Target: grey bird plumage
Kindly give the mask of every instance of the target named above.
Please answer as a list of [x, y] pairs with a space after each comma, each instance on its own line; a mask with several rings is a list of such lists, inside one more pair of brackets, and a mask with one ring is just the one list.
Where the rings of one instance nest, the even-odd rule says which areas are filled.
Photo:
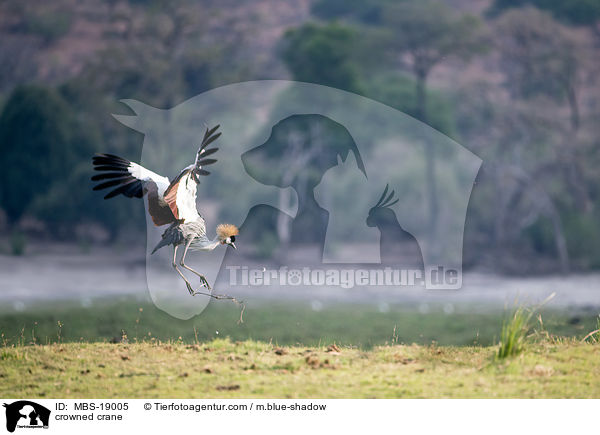
[[190, 247], [193, 250], [195, 245], [202, 244], [207, 244], [210, 242], [206, 235], [206, 227], [204, 219], [201, 216], [195, 221], [184, 223], [173, 222], [162, 234], [162, 238], [150, 254], [154, 254], [159, 249], [165, 246], [171, 245], [175, 246], [180, 245], [191, 239], [194, 239]]

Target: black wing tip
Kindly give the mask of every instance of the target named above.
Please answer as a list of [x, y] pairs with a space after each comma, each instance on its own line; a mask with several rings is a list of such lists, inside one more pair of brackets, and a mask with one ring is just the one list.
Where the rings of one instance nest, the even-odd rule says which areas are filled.
[[130, 175], [128, 169], [131, 162], [128, 160], [112, 154], [106, 153], [96, 153], [92, 158], [94, 170], [103, 173], [92, 177], [92, 181], [99, 181], [104, 179], [129, 178]]
[[207, 157], [213, 154], [219, 150], [218, 146], [214, 148], [208, 149], [201, 149], [200, 152], [200, 157], [203, 158]]
[[[109, 199], [121, 194], [129, 198], [133, 198], [134, 197], [138, 198], [142, 198], [144, 193], [142, 183], [137, 180], [125, 184], [119, 185], [105, 196], [104, 199]], [[100, 186], [96, 186], [95, 190], [101, 190], [96, 188]], [[114, 187], [112, 186], [105, 186], [108, 187]]]
[[126, 160], [121, 157], [113, 154], [107, 153], [95, 153], [93, 156], [93, 158], [105, 158], [121, 160]]
[[205, 138], [210, 136], [216, 131], [220, 128], [220, 124], [217, 124], [217, 125], [209, 129], [208, 127], [206, 128], [205, 137]]
[[216, 163], [217, 161], [217, 159], [203, 159], [198, 162], [198, 166], [200, 167], [205, 166]]
[[215, 127], [211, 128], [207, 128], [204, 135], [200, 149], [202, 150], [203, 149], [219, 137], [220, 137], [222, 133], [220, 132], [216, 133], [216, 131], [220, 128], [220, 124], [217, 124]]
[[92, 158], [92, 160], [95, 165], [103, 163], [116, 165], [127, 166], [131, 163], [131, 161], [116, 155], [105, 153], [96, 153]]
[[208, 145], [212, 143], [216, 140], [221, 136], [221, 132], [218, 133], [208, 137], [209, 138], [205, 137], [202, 143], [200, 148], [201, 150], [205, 149]]
[[91, 181], [99, 181], [107, 179], [123, 179], [128, 178], [129, 174], [128, 172], [124, 171], [118, 171], [116, 172], [104, 172], [100, 174], [95, 175], [91, 177]]
[[[201, 175], [207, 175], [211, 173], [202, 169], [202, 167], [216, 163], [217, 159], [207, 159], [207, 157], [217, 152], [219, 150], [218, 146], [207, 150], [207, 147], [221, 136], [222, 132], [215, 132], [220, 128], [220, 123], [210, 129], [207, 127], [197, 155], [194, 171], [194, 176]], [[200, 181], [196, 179], [196, 183]]]

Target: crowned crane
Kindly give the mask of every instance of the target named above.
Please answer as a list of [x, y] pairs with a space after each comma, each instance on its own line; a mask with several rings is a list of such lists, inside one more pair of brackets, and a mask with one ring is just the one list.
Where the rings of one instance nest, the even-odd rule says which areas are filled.
[[120, 194], [130, 198], [141, 198], [147, 193], [148, 212], [155, 226], [170, 225], [164, 232], [161, 240], [151, 253], [169, 244], [174, 246], [172, 265], [184, 281], [191, 295], [204, 294], [196, 291], [177, 265], [177, 250], [180, 245], [185, 245], [184, 251], [179, 264], [184, 268], [198, 276], [203, 287], [210, 291], [211, 287], [204, 276], [184, 263], [188, 250], [213, 251], [218, 245], [228, 245], [235, 249], [235, 237], [239, 232], [236, 226], [229, 224], [221, 224], [217, 226], [215, 239], [211, 240], [207, 237], [205, 220], [198, 212], [196, 205], [197, 186], [200, 182], [199, 176], [206, 176], [210, 174], [204, 167], [216, 162], [216, 159], [205, 158], [217, 152], [218, 148], [206, 149], [222, 134], [217, 132], [219, 124], [211, 129], [207, 129], [193, 164], [185, 168], [171, 181], [166, 177], [157, 174], [136, 163], [111, 154], [96, 154], [93, 158], [94, 169], [103, 172], [92, 177], [92, 181], [103, 181], [92, 189], [101, 190], [115, 187], [103, 199], [109, 199]]

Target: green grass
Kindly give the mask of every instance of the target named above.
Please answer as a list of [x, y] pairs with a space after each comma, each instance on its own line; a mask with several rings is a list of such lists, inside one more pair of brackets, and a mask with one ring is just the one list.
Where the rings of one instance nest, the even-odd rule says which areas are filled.
[[499, 347], [497, 357], [501, 359], [517, 355], [523, 351], [525, 344], [527, 332], [530, 330], [531, 326], [530, 322], [534, 312], [522, 307], [517, 307], [511, 317], [503, 322]]
[[[504, 314], [501, 310], [484, 312], [463, 308], [465, 312], [444, 313], [441, 306], [430, 305], [430, 313], [422, 314], [414, 307], [390, 305], [388, 312], [380, 312], [376, 306], [347, 305], [326, 306], [320, 311], [313, 311], [308, 303], [255, 305], [249, 304], [244, 314], [244, 323], [238, 324], [239, 310], [234, 304], [226, 302], [211, 303], [201, 315], [187, 321], [178, 320], [159, 310], [150, 303], [127, 300], [97, 302], [87, 308], [72, 304], [51, 305], [22, 312], [0, 312], [0, 345], [25, 344], [45, 344], [59, 342], [85, 342], [108, 341], [126, 335], [130, 343], [152, 339], [166, 341], [180, 337], [187, 343], [212, 340], [216, 338], [229, 337], [233, 340], [259, 340], [284, 345], [302, 345], [313, 346], [335, 343], [367, 349], [380, 345], [399, 343], [431, 344], [434, 340], [438, 345], [492, 345], [498, 343]], [[544, 329], [551, 335], [581, 337], [596, 328], [597, 312], [570, 314], [547, 310], [543, 311]]]
[[502, 324], [500, 343], [497, 357], [501, 359], [516, 355], [522, 352], [525, 345], [526, 335], [531, 327], [530, 323], [533, 313], [532, 311], [528, 311], [523, 307], [518, 307], [509, 319]]
[[583, 341], [589, 340], [594, 343], [600, 343], [600, 316], [598, 316], [597, 320], [596, 329], [588, 333], [582, 340]]
[[146, 398], [169, 397], [177, 398], [258, 397], [293, 398], [600, 398], [600, 345], [576, 341], [571, 339], [545, 340], [528, 345], [527, 350], [516, 357], [498, 361], [495, 357], [498, 347], [476, 346], [399, 345], [377, 346], [369, 350], [339, 346], [335, 348], [299, 346], [280, 347], [266, 342], [218, 340], [188, 344], [179, 341], [164, 343], [156, 341], [124, 344], [96, 343], [69, 343], [28, 346], [11, 346], [0, 349], [0, 397], [55, 398]]
[[[533, 327], [532, 323], [532, 319], [536, 312], [538, 312], [544, 304], [553, 298], [556, 295], [553, 293], [544, 301], [539, 305], [534, 307], [530, 307], [523, 305], [519, 305], [513, 310], [512, 314], [503, 321], [497, 358], [501, 359], [506, 358], [520, 354], [525, 348], [529, 333]], [[547, 333], [541, 324], [542, 331]], [[542, 322], [540, 315], [540, 324]]]
[[[375, 397], [600, 397], [600, 346], [593, 331], [598, 327], [597, 313], [568, 313], [543, 310], [543, 325], [531, 325], [533, 310], [518, 309], [502, 329], [503, 311], [444, 313], [441, 306], [431, 305], [428, 314], [419, 313], [414, 307], [393, 306], [381, 313], [375, 306], [346, 305], [326, 306], [316, 312], [307, 304], [248, 305], [243, 323], [238, 323], [239, 309], [232, 303], [212, 303], [199, 317], [186, 321], [176, 320], [149, 304], [130, 300], [96, 301], [90, 308], [67, 304], [40, 307], [24, 312], [0, 313], [0, 397], [67, 397], [93, 398], [130, 397], [182, 397], [368, 398]], [[505, 342], [521, 352], [505, 351], [508, 358], [498, 359]]]

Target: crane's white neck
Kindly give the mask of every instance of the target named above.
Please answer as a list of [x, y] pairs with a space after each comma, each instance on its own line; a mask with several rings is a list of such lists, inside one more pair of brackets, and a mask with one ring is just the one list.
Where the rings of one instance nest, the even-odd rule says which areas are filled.
[[213, 250], [218, 246], [222, 243], [221, 242], [217, 235], [210, 243], [209, 241], [209, 250]]
[[207, 251], [211, 251], [213, 250], [221, 244], [221, 242], [218, 237], [215, 237], [215, 239], [211, 241], [209, 240], [203, 241], [195, 240], [190, 247], [192, 250]]

